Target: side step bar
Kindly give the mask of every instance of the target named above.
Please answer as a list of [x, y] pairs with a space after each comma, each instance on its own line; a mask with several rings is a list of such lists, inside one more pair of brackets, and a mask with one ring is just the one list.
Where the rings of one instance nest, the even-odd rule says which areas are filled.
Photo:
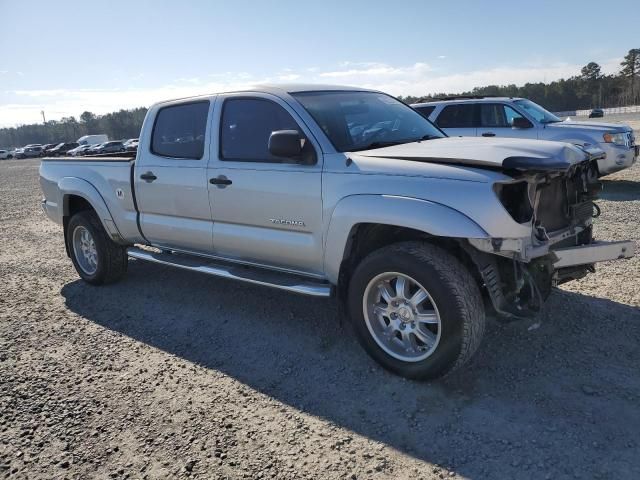
[[201, 257], [155, 252], [135, 247], [131, 247], [126, 250], [129, 257], [141, 260], [175, 267], [219, 277], [237, 280], [253, 284], [261, 285], [315, 297], [330, 297], [332, 288], [329, 283], [308, 279], [301, 276], [271, 271], [260, 268], [227, 264]]

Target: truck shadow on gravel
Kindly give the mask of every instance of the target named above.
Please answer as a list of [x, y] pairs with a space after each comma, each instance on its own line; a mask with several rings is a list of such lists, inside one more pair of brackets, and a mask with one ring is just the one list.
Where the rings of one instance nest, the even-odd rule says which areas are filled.
[[616, 201], [629, 201], [640, 200], [640, 183], [627, 180], [603, 180], [603, 190], [600, 195], [601, 198], [605, 200]]
[[[386, 445], [415, 458], [452, 469], [468, 478], [639, 478], [640, 380], [637, 367], [640, 363], [640, 310], [611, 301], [558, 290], [554, 292], [539, 318], [508, 324], [490, 323], [483, 344], [471, 364], [443, 381], [431, 383], [410, 382], [387, 373], [370, 360], [357, 344], [348, 326], [340, 324], [333, 303], [189, 273], [132, 260], [127, 280], [113, 286], [95, 288], [78, 281], [65, 285], [62, 290], [68, 308], [96, 324], [213, 370], [219, 370], [258, 391], [295, 408]], [[349, 449], [348, 442], [334, 448]], [[432, 474], [427, 465], [421, 474]]]

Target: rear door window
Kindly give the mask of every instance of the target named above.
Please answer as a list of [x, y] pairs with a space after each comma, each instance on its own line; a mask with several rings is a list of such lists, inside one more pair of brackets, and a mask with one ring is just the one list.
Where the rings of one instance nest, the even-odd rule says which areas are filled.
[[152, 136], [151, 153], [165, 157], [187, 159], [202, 159], [204, 152], [205, 135], [210, 101], [201, 101], [189, 103], [174, 105], [161, 108], [157, 114]]
[[474, 118], [475, 112], [475, 105], [467, 103], [468, 104], [455, 104], [446, 106], [439, 115], [436, 121], [437, 125], [442, 128], [470, 128], [475, 127], [475, 122]]

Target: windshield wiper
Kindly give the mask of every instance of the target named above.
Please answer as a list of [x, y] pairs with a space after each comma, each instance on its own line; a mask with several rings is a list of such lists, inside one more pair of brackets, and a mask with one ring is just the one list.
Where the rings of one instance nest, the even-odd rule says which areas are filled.
[[352, 151], [359, 151], [385, 147], [398, 145], [402, 144], [420, 142], [425, 140], [429, 140], [439, 138], [444, 138], [436, 135], [427, 134], [417, 139], [409, 139], [393, 141], [375, 141], [370, 143], [365, 146], [359, 147], [350, 150]]
[[351, 149], [351, 151], [360, 151], [391, 146], [398, 145], [407, 142], [399, 141], [375, 141], [363, 146]]
[[443, 138], [443, 137], [436, 135], [426, 134], [420, 138], [412, 141], [416, 142], [420, 142], [421, 141], [434, 139]]

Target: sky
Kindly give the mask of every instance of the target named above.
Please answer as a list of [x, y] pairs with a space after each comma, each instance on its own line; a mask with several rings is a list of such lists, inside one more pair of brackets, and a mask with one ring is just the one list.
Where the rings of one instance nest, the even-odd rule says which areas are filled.
[[629, 49], [640, 47], [640, 30], [630, 24], [624, 13], [637, 11], [637, 0], [619, 0], [610, 8], [598, 0], [474, 1], [450, 0], [340, 1], [240, 0], [70, 1], [0, 0], [0, 127], [42, 122], [42, 109], [48, 121], [81, 114], [85, 109], [98, 114], [150, 104], [166, 99], [245, 88], [260, 83], [323, 83], [360, 86], [379, 89], [395, 95], [420, 95], [443, 92], [458, 92], [485, 85], [549, 81], [577, 74], [588, 61], [597, 61], [606, 73], [618, 72], [620, 61]]

